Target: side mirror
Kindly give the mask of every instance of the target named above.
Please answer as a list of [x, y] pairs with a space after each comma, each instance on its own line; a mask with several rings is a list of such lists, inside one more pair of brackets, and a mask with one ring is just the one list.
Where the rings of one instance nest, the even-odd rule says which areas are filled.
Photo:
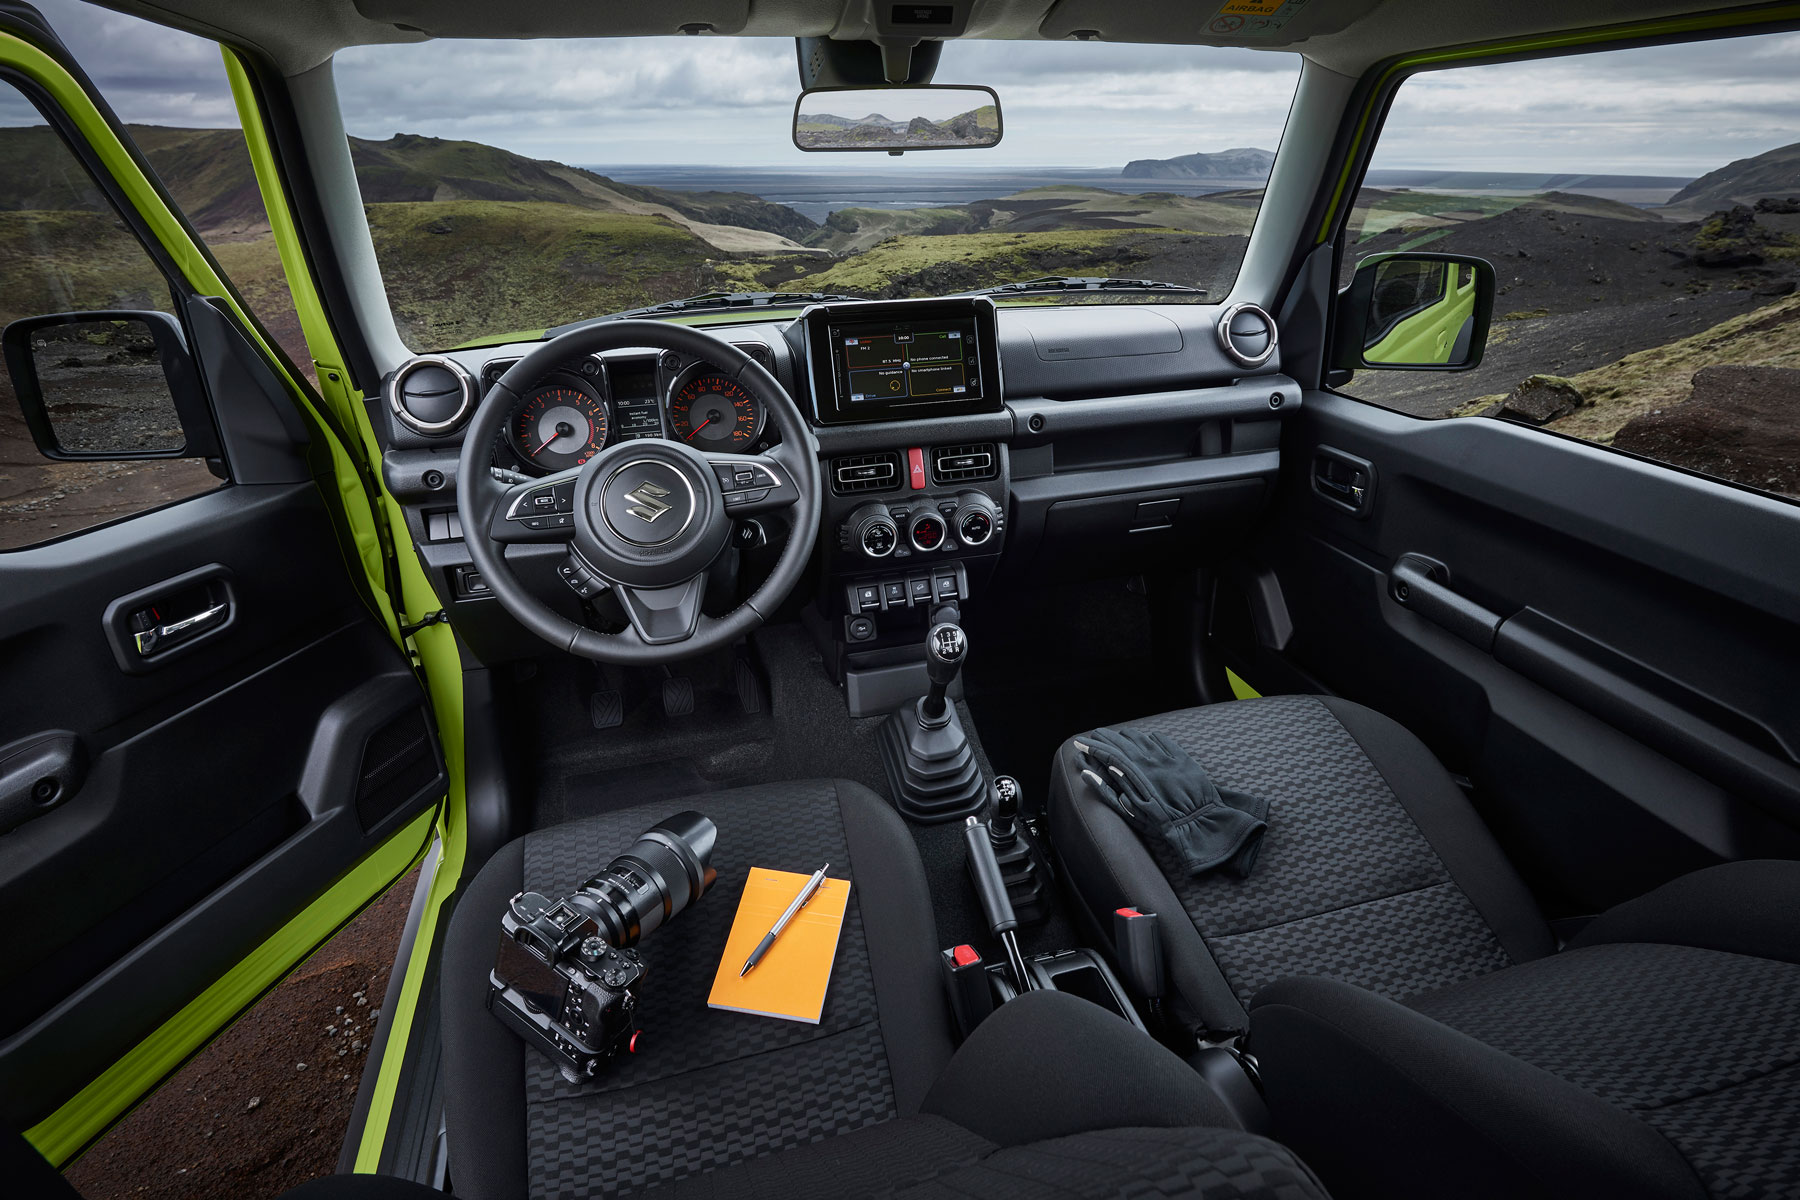
[[42, 315], [19, 319], [6, 326], [0, 340], [13, 390], [36, 447], [44, 457], [58, 461], [220, 457], [219, 443], [197, 370], [178, 320], [156, 311], [100, 311]]
[[1410, 252], [1372, 255], [1358, 264], [1350, 286], [1338, 295], [1332, 367], [1344, 372], [1359, 369], [1454, 371], [1468, 370], [1480, 364], [1490, 323], [1495, 289], [1495, 271], [1488, 261], [1472, 256]]
[[793, 144], [803, 151], [877, 151], [896, 155], [913, 150], [969, 149], [995, 146], [1001, 140], [1003, 129], [997, 93], [989, 87], [941, 85], [899, 85], [883, 87], [825, 87], [805, 90], [795, 102]]

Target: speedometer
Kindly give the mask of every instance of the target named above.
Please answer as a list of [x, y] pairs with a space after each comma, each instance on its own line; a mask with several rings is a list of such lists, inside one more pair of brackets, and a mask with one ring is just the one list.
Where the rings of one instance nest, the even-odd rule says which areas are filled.
[[527, 392], [509, 424], [509, 435], [514, 451], [530, 466], [547, 474], [582, 465], [605, 445], [610, 422], [604, 401], [587, 387], [572, 380], [551, 382]]
[[741, 451], [752, 445], [763, 432], [765, 413], [762, 405], [739, 383], [715, 369], [700, 366], [677, 380], [667, 408], [673, 437], [702, 449], [725, 451]]

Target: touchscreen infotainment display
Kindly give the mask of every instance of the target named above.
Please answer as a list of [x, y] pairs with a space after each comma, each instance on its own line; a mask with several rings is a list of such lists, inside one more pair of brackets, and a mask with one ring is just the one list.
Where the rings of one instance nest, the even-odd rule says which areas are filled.
[[838, 396], [852, 405], [981, 398], [980, 365], [974, 318], [966, 319], [831, 326], [831, 337]]
[[803, 314], [804, 333], [815, 412], [822, 425], [875, 422], [1000, 412], [1004, 404], [994, 304], [988, 297], [957, 297], [932, 300], [864, 301], [818, 304]]

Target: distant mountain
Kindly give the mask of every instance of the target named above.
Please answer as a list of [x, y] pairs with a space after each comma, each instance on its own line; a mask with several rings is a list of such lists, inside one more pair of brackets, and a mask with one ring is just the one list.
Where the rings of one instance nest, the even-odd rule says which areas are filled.
[[[462, 200], [554, 202], [591, 210], [665, 216], [725, 249], [774, 249], [805, 237], [819, 226], [794, 210], [743, 192], [681, 192], [618, 183], [594, 172], [549, 161], [532, 159], [480, 143], [401, 134], [384, 141], [349, 138], [359, 186], [365, 204]], [[127, 128], [194, 225], [209, 235], [266, 230], [266, 217], [241, 132], [230, 129], [186, 129], [134, 125]], [[67, 172], [67, 152], [46, 126], [0, 128], [0, 211], [26, 209], [101, 210], [105, 201], [84, 173]], [[718, 227], [776, 235], [748, 245], [743, 234], [723, 234]]]
[[1418, 190], [1458, 191], [1502, 190], [1526, 192], [1561, 191], [1588, 195], [1596, 190], [1619, 191], [1667, 189], [1671, 192], [1692, 181], [1690, 176], [1559, 173], [1554, 172], [1458, 171], [1413, 168], [1372, 170], [1367, 173], [1363, 186], [1378, 188], [1408, 188]]
[[1266, 179], [1274, 158], [1273, 152], [1254, 148], [1234, 148], [1215, 153], [1196, 153], [1165, 159], [1143, 159], [1130, 161], [1120, 173], [1122, 178], [1211, 179], [1241, 181]]
[[838, 129], [862, 126], [873, 126], [896, 131], [905, 130], [907, 122], [895, 120], [878, 113], [871, 113], [859, 118], [848, 118], [832, 114], [802, 114], [799, 119], [803, 127], [808, 126], [816, 126], [822, 128]]
[[1800, 143], [1795, 143], [1749, 158], [1738, 160], [1698, 178], [1671, 197], [1665, 207], [1702, 212], [1728, 208], [1738, 204], [1753, 204], [1756, 200], [1767, 197], [1800, 197]]
[[800, 114], [794, 130], [803, 148], [852, 149], [860, 148], [879, 149], [909, 143], [923, 147], [963, 144], [977, 146], [992, 143], [991, 135], [999, 130], [998, 109], [992, 105], [986, 105], [935, 121], [919, 116], [902, 123], [874, 113], [858, 119], [843, 118], [832, 114]]

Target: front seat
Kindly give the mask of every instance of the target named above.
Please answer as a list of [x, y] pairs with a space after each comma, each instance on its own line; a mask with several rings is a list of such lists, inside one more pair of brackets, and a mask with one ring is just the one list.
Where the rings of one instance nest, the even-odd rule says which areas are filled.
[[[1103, 1196], [1142, 1184], [1172, 1196], [1315, 1197], [1323, 1193], [1304, 1166], [1281, 1146], [1240, 1131], [1218, 1099], [1181, 1060], [1099, 1007], [1063, 994], [1030, 995], [1001, 1008], [955, 1054], [930, 901], [915, 844], [896, 813], [870, 790], [846, 781], [804, 781], [746, 788], [627, 808], [532, 833], [499, 850], [471, 882], [449, 927], [443, 962], [444, 1083], [451, 1181], [458, 1197], [743, 1196], [860, 1196], [880, 1193]], [[702, 812], [718, 825], [715, 889], [639, 945], [649, 971], [639, 991], [639, 1052], [611, 1063], [594, 1082], [573, 1086], [486, 1010], [485, 996], [505, 905], [521, 889], [565, 895], [661, 819], [688, 807]], [[750, 865], [809, 873], [826, 861], [853, 884], [823, 1017], [817, 1026], [709, 1009], [705, 1002]]]
[[1131, 722], [1171, 737], [1221, 786], [1269, 799], [1268, 829], [1251, 878], [1185, 877], [1161, 845], [1146, 847], [1083, 779], [1073, 744], [1059, 750], [1049, 807], [1054, 843], [1083, 902], [1096, 911], [1133, 904], [1160, 912], [1174, 1008], [1192, 1027], [1222, 1036], [1246, 1032], [1280, 1139], [1304, 1156], [1340, 1197], [1578, 1195], [1757, 1197], [1800, 1194], [1800, 879], [1800, 862], [1738, 862], [1692, 874], [1598, 917], [1560, 952], [1525, 888], [1468, 802], [1420, 741], [1385, 716], [1337, 698], [1290, 696], [1219, 704]]

